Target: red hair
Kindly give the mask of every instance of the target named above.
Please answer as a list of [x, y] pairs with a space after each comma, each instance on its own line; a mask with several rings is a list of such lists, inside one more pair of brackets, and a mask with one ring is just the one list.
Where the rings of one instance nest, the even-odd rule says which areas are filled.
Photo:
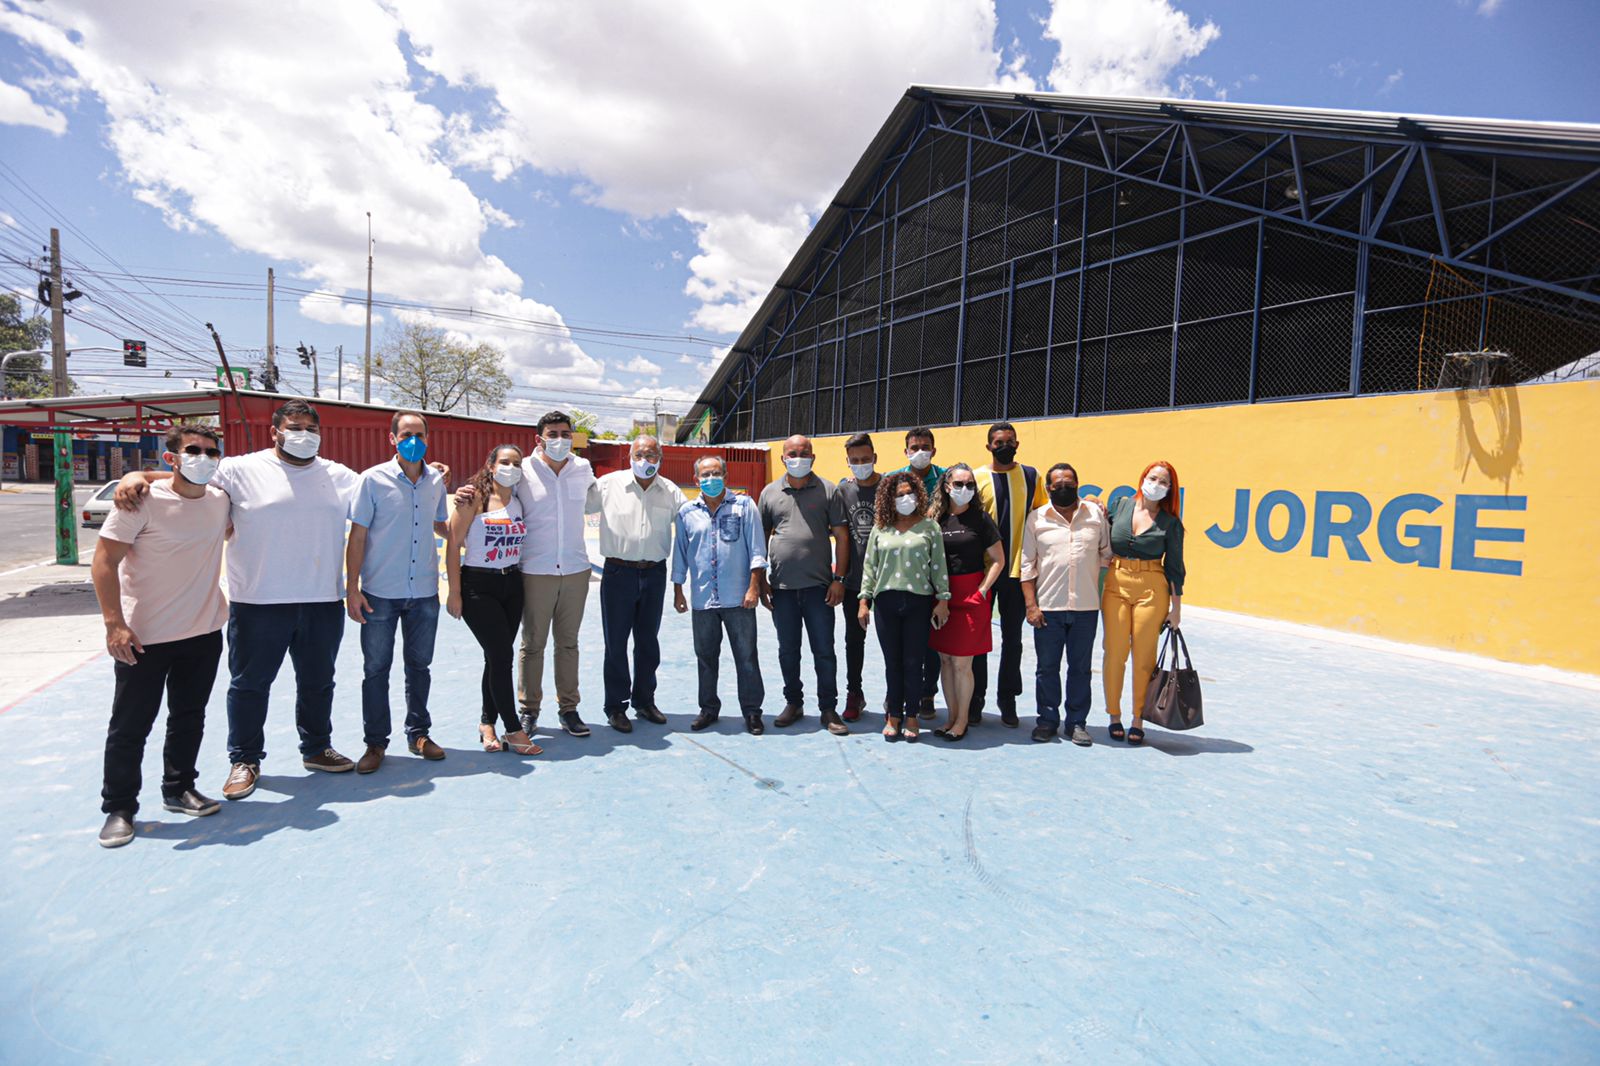
[[1180, 487], [1178, 476], [1172, 464], [1162, 459], [1149, 464], [1140, 475], [1137, 495], [1143, 500], [1142, 486], [1145, 479], [1155, 467], [1164, 467], [1168, 474], [1171, 482], [1168, 493], [1157, 505], [1158, 510], [1164, 511], [1175, 517], [1179, 516], [1178, 506]]

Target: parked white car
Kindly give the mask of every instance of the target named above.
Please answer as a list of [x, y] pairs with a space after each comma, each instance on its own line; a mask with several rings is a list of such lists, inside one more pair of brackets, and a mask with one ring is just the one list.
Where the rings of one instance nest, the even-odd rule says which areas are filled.
[[114, 481], [105, 485], [95, 492], [84, 502], [81, 514], [82, 526], [86, 528], [100, 528], [114, 506], [112, 498], [118, 483]]

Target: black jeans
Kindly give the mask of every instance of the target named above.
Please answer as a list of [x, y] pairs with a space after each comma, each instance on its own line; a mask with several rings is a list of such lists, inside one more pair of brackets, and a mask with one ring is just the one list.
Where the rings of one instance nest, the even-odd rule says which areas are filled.
[[884, 655], [887, 692], [886, 709], [891, 717], [916, 716], [920, 705], [934, 597], [889, 589], [879, 594], [873, 603], [876, 631]]
[[700, 710], [714, 716], [720, 713], [721, 703], [718, 693], [719, 664], [723, 632], [726, 631], [735, 669], [738, 698], [745, 721], [759, 720], [765, 691], [761, 676], [756, 638], [755, 608], [730, 607], [695, 610], [691, 613], [693, 642], [698, 668], [698, 699]]
[[833, 628], [834, 616], [826, 601], [829, 586], [813, 586], [799, 589], [772, 589], [772, 613], [778, 640], [779, 661], [786, 704], [802, 706], [804, 689], [801, 673], [801, 637], [803, 628], [811, 653], [816, 673], [818, 709], [824, 712], [836, 710], [838, 701], [836, 657]]
[[229, 728], [228, 746], [231, 763], [259, 764], [264, 756], [264, 730], [270, 690], [286, 654], [293, 662], [297, 692], [295, 710], [301, 755], [315, 757], [331, 746], [331, 718], [335, 665], [347, 615], [342, 601], [308, 603], [268, 604], [231, 603], [228, 627], [228, 649], [231, 680], [227, 696]]
[[502, 571], [463, 567], [461, 571], [462, 617], [482, 649], [485, 659], [481, 683], [482, 695], [481, 724], [493, 726], [497, 716], [505, 732], [521, 731], [515, 692], [513, 670], [516, 634], [522, 618], [524, 602], [523, 582], [519, 567], [514, 564]]
[[160, 709], [163, 690], [167, 693], [168, 713], [163, 759], [162, 795], [172, 799], [195, 786], [197, 773], [196, 760], [202, 742], [205, 710], [213, 687], [222, 650], [221, 630], [182, 640], [146, 645], [134, 664], [114, 662], [115, 684], [111, 716], [105, 745], [102, 811], [136, 813], [142, 780], [141, 767], [145, 745]]
[[[1022, 652], [1022, 630], [1026, 614], [1019, 578], [1001, 576], [993, 587], [993, 598], [998, 608], [1001, 627], [1001, 640], [997, 700], [997, 707], [1015, 709], [1017, 698], [1024, 692], [1020, 668]], [[970, 710], [975, 713], [985, 707], [988, 683], [988, 655], [973, 657], [974, 690]]]
[[[631, 702], [635, 709], [655, 705], [656, 677], [660, 659], [659, 632], [663, 613], [666, 584], [666, 565], [664, 561], [643, 569], [620, 566], [608, 561], [603, 568], [600, 590], [604, 644], [604, 710], [607, 715], [625, 712]], [[628, 643], [631, 635], [633, 646], [631, 679]]]
[[846, 678], [846, 694], [862, 694], [862, 677], [866, 636], [866, 632], [857, 621], [860, 602], [859, 589], [847, 590], [841, 604], [841, 608], [845, 638]]

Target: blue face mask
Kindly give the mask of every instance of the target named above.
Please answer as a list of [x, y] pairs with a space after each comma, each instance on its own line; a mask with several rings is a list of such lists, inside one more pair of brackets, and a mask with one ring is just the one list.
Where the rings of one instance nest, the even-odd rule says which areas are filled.
[[397, 446], [397, 452], [402, 459], [408, 462], [420, 462], [426, 453], [426, 442], [424, 438], [417, 436], [413, 436], [401, 440]]
[[725, 483], [722, 477], [706, 477], [699, 480], [699, 484], [702, 494], [712, 497], [721, 497], [725, 490]]

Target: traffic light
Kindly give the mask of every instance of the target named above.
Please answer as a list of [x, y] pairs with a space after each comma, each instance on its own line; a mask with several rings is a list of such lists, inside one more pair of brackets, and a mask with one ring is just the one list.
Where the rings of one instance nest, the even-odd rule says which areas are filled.
[[123, 339], [124, 366], [142, 368], [147, 368], [146, 341]]
[[307, 347], [302, 341], [296, 349], [299, 356], [300, 361], [303, 367], [311, 368], [316, 351], [314, 346]]

